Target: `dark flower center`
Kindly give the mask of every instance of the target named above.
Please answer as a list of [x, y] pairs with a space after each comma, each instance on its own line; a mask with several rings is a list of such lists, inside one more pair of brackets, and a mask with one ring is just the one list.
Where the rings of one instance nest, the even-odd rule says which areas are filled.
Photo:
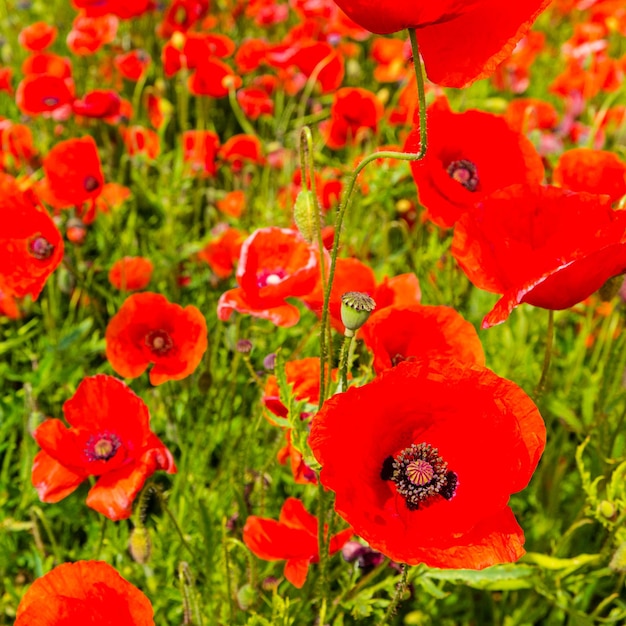
[[83, 184], [86, 191], [89, 192], [95, 191], [100, 185], [97, 179], [93, 176], [90, 175], [85, 177]]
[[85, 450], [85, 454], [89, 461], [107, 461], [114, 457], [121, 444], [120, 439], [115, 435], [109, 432], [91, 436], [87, 442]]
[[391, 480], [395, 485], [398, 492], [405, 499], [408, 510], [415, 510], [433, 503], [440, 496], [447, 500], [452, 499], [455, 494], [458, 481], [456, 473], [448, 470], [448, 464], [438, 455], [438, 449], [426, 443], [412, 444], [394, 457], [390, 456], [385, 459], [381, 471], [381, 479], [386, 480]]
[[477, 171], [476, 165], [469, 160], [461, 159], [450, 163], [447, 168], [447, 172], [451, 178], [455, 180], [468, 190], [472, 192], [476, 191], [480, 182]]
[[54, 107], [59, 104], [59, 100], [57, 97], [49, 96], [44, 98], [43, 99], [43, 104], [48, 107]]
[[146, 344], [152, 352], [159, 356], [165, 355], [171, 350], [174, 345], [174, 343], [170, 335], [164, 330], [155, 330], [150, 332], [146, 335], [145, 340]]
[[280, 269], [267, 270], [267, 269], [260, 271], [257, 275], [257, 285], [259, 288], [264, 287], [270, 285], [277, 285], [286, 275], [285, 270], [278, 268]]
[[39, 260], [46, 260], [54, 253], [54, 246], [49, 241], [39, 234], [31, 238], [28, 244], [28, 250], [32, 256]]

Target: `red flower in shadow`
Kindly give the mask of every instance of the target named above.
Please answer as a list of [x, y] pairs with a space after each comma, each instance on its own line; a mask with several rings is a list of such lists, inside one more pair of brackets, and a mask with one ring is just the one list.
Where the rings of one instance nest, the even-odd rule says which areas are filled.
[[[418, 189], [420, 202], [428, 211], [427, 216], [440, 227], [450, 227], [482, 197], [500, 188], [517, 183], [539, 183], [543, 180], [544, 170], [541, 158], [529, 140], [522, 134], [512, 130], [503, 118], [492, 114], [473, 110], [458, 114], [451, 112], [445, 103], [429, 107], [427, 124], [429, 135], [429, 143], [426, 155], [422, 160], [411, 162], [411, 169]], [[413, 130], [406, 140], [405, 152], [417, 152], [419, 148], [419, 130]]]
[[[290, 497], [283, 504], [278, 521], [249, 515], [243, 530], [243, 540], [247, 547], [259, 558], [270, 561], [285, 560], [284, 574], [286, 579], [299, 589], [306, 581], [309, 565], [319, 561], [318, 540], [318, 519], [308, 512], [300, 500]], [[330, 540], [330, 553], [334, 554], [349, 540], [353, 531], [349, 528], [334, 535]]]
[[598, 289], [610, 278], [626, 271], [626, 211], [611, 210], [609, 197], [566, 191], [555, 187], [515, 185], [489, 195], [471, 212], [466, 213], [457, 223], [452, 244], [452, 254], [474, 285], [487, 291], [504, 294], [483, 320], [483, 329], [505, 321], [513, 309], [523, 302], [547, 309], [565, 309], [581, 301]]
[[513, 562], [523, 555], [523, 533], [507, 503], [511, 494], [523, 489], [531, 478], [545, 445], [545, 426], [535, 405], [520, 388], [483, 367], [443, 359], [426, 362], [406, 362], [386, 371], [364, 387], [350, 389], [329, 399], [314, 418], [309, 442], [316, 458], [321, 464], [320, 482], [336, 493], [336, 511], [375, 549], [396, 561], [412, 564], [424, 563], [430, 567], [480, 569], [502, 562]]
[[65, 402], [63, 409], [69, 428], [58, 418], [46, 419], [32, 434], [42, 450], [35, 457], [32, 470], [32, 483], [43, 502], [56, 503], [70, 494], [89, 476], [99, 477], [87, 496], [87, 505], [114, 521], [127, 518], [131, 515], [133, 501], [147, 480], [157, 469], [175, 473], [176, 467], [170, 452], [150, 429], [148, 407], [122, 381], [110, 376], [101, 374], [83, 379], [72, 398]]
[[103, 561], [79, 561], [72, 563], [63, 563], [36, 580], [29, 588], [22, 598], [17, 610], [15, 626], [60, 626], [64, 624], [89, 624], [96, 615], [103, 625], [109, 620], [103, 616], [110, 616], [117, 626], [154, 626], [153, 609], [149, 600], [140, 590], [119, 575], [113, 567]]
[[162, 295], [149, 292], [130, 295], [110, 321], [105, 332], [107, 358], [115, 372], [122, 376], [132, 378], [138, 377], [153, 363], [149, 378], [153, 385], [158, 385], [170, 380], [179, 380], [188, 376], [197, 368], [208, 346], [206, 320], [200, 311], [191, 304], [184, 308], [177, 304], [171, 303]]
[[32, 192], [22, 192], [14, 178], [0, 172], [0, 197], [3, 209], [2, 226], [0, 233], [0, 291], [9, 301], [11, 297], [21, 298], [30, 295], [33, 299], [37, 299], [47, 279], [60, 263], [63, 257], [64, 246], [61, 234], [49, 215], [42, 207]]
[[336, 4], [355, 22], [373, 33], [388, 34], [412, 27], [417, 29], [417, 37], [428, 78], [434, 83], [450, 87], [462, 87], [475, 80], [490, 75], [501, 61], [510, 55], [516, 44], [527, 32], [536, 18], [549, 4], [550, 0], [522, 0], [512, 5], [503, 3], [499, 0], [474, 0], [470, 2], [459, 2], [455, 0], [440, 0], [434, 3], [423, 0], [408, 2], [401, 0], [335, 0]]
[[427, 360], [439, 358], [454, 358], [460, 361], [480, 365], [485, 365], [485, 356], [475, 328], [453, 309], [445, 306], [426, 306], [415, 304], [408, 307], [391, 306], [374, 312], [361, 331], [361, 335], [367, 347], [373, 352], [374, 358], [373, 367], [378, 374], [406, 360]]
[[289, 327], [295, 325], [299, 319], [299, 311], [295, 306], [287, 302], [285, 298], [303, 296], [309, 293], [314, 287], [319, 274], [318, 253], [315, 246], [308, 244], [296, 231], [272, 227], [257, 230], [246, 239], [242, 246], [236, 277], [240, 286], [223, 293], [218, 303], [218, 318], [226, 321], [236, 311], [269, 320], [279, 326]]
[[71, 139], [59, 142], [51, 149], [44, 159], [43, 166], [49, 189], [58, 201], [67, 205], [80, 205], [85, 201], [95, 199], [102, 191], [104, 180], [96, 144], [91, 135], [78, 139]]

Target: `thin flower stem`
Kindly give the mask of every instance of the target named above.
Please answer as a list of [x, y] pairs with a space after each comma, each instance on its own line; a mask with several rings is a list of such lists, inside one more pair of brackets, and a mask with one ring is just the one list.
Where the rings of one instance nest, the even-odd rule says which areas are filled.
[[352, 346], [354, 342], [354, 335], [349, 336], [345, 335], [343, 341], [340, 354], [339, 368], [341, 385], [341, 392], [346, 391], [348, 387], [348, 380], [347, 376], [350, 362], [350, 355], [352, 351]]
[[[410, 28], [409, 33], [413, 56], [415, 73], [417, 82], [419, 109], [420, 150], [416, 153], [410, 153], [386, 151], [376, 152], [365, 157], [355, 169], [348, 179], [336, 217], [334, 239], [331, 254], [331, 261], [327, 285], [324, 291], [324, 299], [322, 312], [321, 331], [321, 337], [330, 332], [330, 324], [329, 307], [337, 260], [342, 227], [345, 216], [350, 206], [358, 177], [362, 170], [372, 162], [382, 158], [392, 158], [400, 160], [416, 161], [422, 159], [426, 155], [427, 145], [426, 110], [424, 80], [415, 29]], [[327, 397], [328, 389], [320, 384], [320, 390], [319, 409]], [[328, 354], [321, 364], [321, 371], [323, 372], [329, 357]]]
[[543, 366], [541, 376], [534, 393], [535, 399], [536, 400], [542, 395], [545, 390], [550, 366], [554, 339], [554, 310], [549, 310], [548, 324], [546, 338], [546, 350], [545, 350]]
[[230, 84], [228, 91], [228, 96], [232, 111], [243, 131], [248, 135], [257, 136], [257, 132], [247, 119], [237, 100], [236, 93], [234, 86]]
[[393, 598], [387, 609], [387, 610], [383, 618], [379, 624], [379, 626], [385, 626], [394, 614], [403, 596], [406, 589], [408, 576], [408, 566], [405, 564], [401, 564], [401, 578], [396, 586], [396, 590]]
[[324, 487], [318, 479], [318, 508], [317, 512], [318, 524], [318, 533], [319, 573], [319, 580], [321, 603], [320, 607], [318, 624], [323, 625], [325, 624], [326, 615], [328, 604], [329, 588], [327, 574], [329, 556], [325, 525], [326, 511], [326, 500]]

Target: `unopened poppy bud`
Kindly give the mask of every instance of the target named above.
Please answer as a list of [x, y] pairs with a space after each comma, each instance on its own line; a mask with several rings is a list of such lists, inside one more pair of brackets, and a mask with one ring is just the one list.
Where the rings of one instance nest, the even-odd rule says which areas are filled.
[[611, 502], [607, 500], [603, 500], [598, 506], [598, 512], [604, 517], [609, 520], [613, 519], [616, 514], [616, 509], [615, 505]]
[[131, 532], [129, 540], [129, 552], [134, 561], [141, 564], [147, 563], [151, 555], [151, 543], [148, 531], [144, 526], [137, 526]]
[[315, 237], [316, 227], [319, 223], [320, 217], [319, 211], [316, 200], [312, 192], [308, 190], [303, 190], [298, 193], [294, 206], [293, 215], [296, 226], [303, 237], [308, 243], [312, 243]]
[[236, 348], [237, 352], [244, 354], [248, 354], [252, 351], [253, 345], [251, 341], [246, 339], [239, 339], [236, 344]]
[[355, 331], [362, 327], [368, 319], [376, 304], [374, 300], [368, 294], [361, 292], [347, 292], [342, 295], [341, 316], [342, 322], [345, 327], [345, 336], [352, 337]]
[[618, 547], [611, 560], [609, 564], [610, 569], [616, 572], [626, 573], [626, 543], [621, 543]]
[[270, 353], [264, 358], [263, 363], [264, 368], [269, 371], [273, 371], [275, 367], [276, 361], [276, 354], [274, 353]]

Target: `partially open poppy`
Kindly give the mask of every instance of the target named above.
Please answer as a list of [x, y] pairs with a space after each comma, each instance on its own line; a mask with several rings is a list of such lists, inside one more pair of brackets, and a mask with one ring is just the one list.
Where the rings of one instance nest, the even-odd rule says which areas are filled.
[[79, 205], [88, 200], [95, 199], [102, 191], [104, 180], [100, 160], [94, 139], [90, 135], [79, 139], [71, 139], [59, 142], [51, 149], [44, 159], [43, 166], [50, 190], [59, 201], [72, 205]]
[[[247, 547], [259, 558], [270, 561], [285, 560], [284, 574], [286, 579], [299, 589], [306, 581], [309, 565], [319, 561], [318, 537], [318, 522], [316, 517], [308, 512], [300, 500], [290, 497], [283, 504], [278, 521], [249, 515], [243, 530], [243, 540]], [[352, 537], [352, 531], [349, 527], [330, 538], [330, 553], [334, 554]]]
[[0, 173], [0, 200], [2, 204], [2, 228], [0, 232], [0, 291], [7, 297], [16, 297], [20, 298], [30, 295], [34, 300], [38, 297], [47, 279], [61, 262], [64, 248], [61, 234], [51, 218], [42, 207], [32, 192], [22, 192], [17, 183], [10, 175]]
[[17, 610], [15, 626], [58, 626], [93, 622], [95, 615], [100, 626], [154, 626], [153, 609], [149, 600], [140, 590], [119, 575], [113, 567], [103, 561], [79, 561], [72, 563], [63, 563], [36, 580], [29, 588], [22, 598]]
[[428, 306], [416, 304], [406, 307], [390, 306], [374, 312], [362, 329], [361, 335], [367, 347], [373, 352], [374, 358], [373, 366], [377, 374], [406, 360], [412, 360], [444, 358], [454, 358], [459, 361], [484, 365], [485, 358], [481, 343], [474, 327], [452, 308], [444, 306]]
[[109, 281], [115, 288], [121, 291], [135, 291], [143, 289], [149, 284], [153, 270], [153, 264], [149, 259], [142, 257], [131, 257], [127, 256], [118, 260], [112, 265], [108, 275]]
[[171, 453], [150, 429], [148, 408], [138, 396], [120, 380], [104, 374], [84, 378], [71, 398], [64, 403], [63, 410], [69, 428], [58, 418], [48, 418], [32, 434], [42, 450], [35, 456], [32, 471], [32, 482], [42, 502], [55, 503], [69, 495], [89, 476], [99, 477], [87, 496], [87, 505], [114, 521], [127, 518], [132, 514], [132, 503], [146, 481], [157, 469], [175, 473], [176, 467]]
[[170, 380], [179, 380], [188, 376], [197, 368], [208, 346], [206, 320], [200, 311], [192, 304], [184, 308], [177, 304], [171, 303], [162, 295], [149, 292], [130, 295], [114, 317], [110, 320], [105, 333], [107, 357], [113, 369], [122, 376], [133, 378], [141, 375], [151, 363], [150, 380], [153, 385], [158, 385]]
[[499, 0], [473, 0], [469, 2], [459, 2], [455, 0], [441, 0], [435, 3], [424, 0], [409, 2], [402, 0], [335, 0], [336, 4], [355, 22], [373, 33], [388, 34], [408, 28], [415, 28], [427, 75], [432, 82], [449, 87], [462, 87], [475, 80], [490, 75], [499, 63], [510, 54], [519, 40], [523, 37], [539, 14], [546, 8], [551, 0], [523, 0], [512, 5], [503, 3]]
[[424, 563], [430, 567], [480, 569], [499, 563], [512, 562], [523, 556], [524, 535], [507, 503], [511, 494], [523, 489], [530, 480], [545, 445], [545, 426], [535, 404], [518, 386], [481, 367], [446, 359], [401, 363], [360, 388], [353, 387], [329, 399], [314, 418], [309, 441], [314, 455], [321, 464], [320, 482], [336, 494], [335, 509], [370, 546], [394, 560], [411, 564]]
[[[511, 129], [503, 118], [489, 113], [473, 110], [458, 114], [451, 111], [445, 106], [439, 105], [429, 107], [427, 122], [429, 137], [428, 151], [423, 159], [411, 162], [410, 166], [418, 189], [420, 202], [428, 211], [427, 216], [440, 227], [451, 227], [461, 215], [488, 193], [515, 183], [540, 183], [545, 173], [541, 158], [529, 140], [521, 134]], [[419, 131], [415, 128], [406, 140], [405, 151], [414, 152], [419, 151]]]
[[58, 31], [56, 27], [45, 22], [40, 21], [29, 25], [21, 30], [18, 37], [19, 44], [25, 49], [31, 51], [40, 51], [46, 48], [52, 44], [56, 38]]
[[151, 62], [150, 55], [143, 50], [137, 49], [121, 55], [117, 55], [114, 59], [115, 65], [123, 77], [127, 79], [135, 82], [141, 79], [147, 70]]
[[515, 185], [493, 193], [486, 198], [471, 212], [466, 213], [457, 223], [452, 244], [452, 254], [474, 285], [487, 291], [504, 294], [483, 320], [483, 329], [505, 321], [514, 308], [523, 302], [547, 309], [565, 309], [581, 301], [598, 289], [610, 278], [626, 271], [626, 210], [612, 210], [609, 197], [568, 191], [556, 187]]

